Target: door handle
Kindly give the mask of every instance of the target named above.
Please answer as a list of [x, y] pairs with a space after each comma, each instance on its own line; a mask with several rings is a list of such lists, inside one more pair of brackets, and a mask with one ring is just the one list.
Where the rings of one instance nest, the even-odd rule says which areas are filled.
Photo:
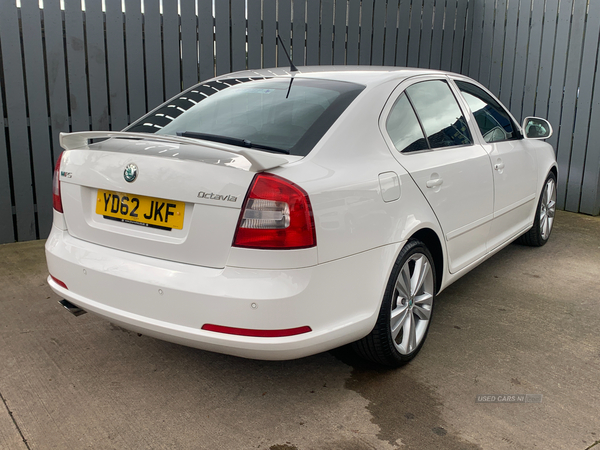
[[503, 162], [501, 161], [494, 165], [494, 169], [498, 171], [503, 169], [505, 166]]
[[438, 178], [436, 179], [430, 180], [426, 182], [427, 189], [428, 188], [433, 188], [439, 186], [443, 183], [443, 179], [442, 178]]

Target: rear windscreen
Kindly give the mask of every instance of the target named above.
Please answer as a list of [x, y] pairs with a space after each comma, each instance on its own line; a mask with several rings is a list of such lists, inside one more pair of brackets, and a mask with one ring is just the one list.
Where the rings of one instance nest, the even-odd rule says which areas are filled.
[[318, 79], [272, 78], [265, 79], [237, 78], [204, 83], [182, 93], [130, 126], [126, 131], [154, 133], [168, 135], [199, 133], [243, 140], [252, 144], [280, 149], [291, 154], [305, 156], [362, 90], [364, 86], [352, 83]]

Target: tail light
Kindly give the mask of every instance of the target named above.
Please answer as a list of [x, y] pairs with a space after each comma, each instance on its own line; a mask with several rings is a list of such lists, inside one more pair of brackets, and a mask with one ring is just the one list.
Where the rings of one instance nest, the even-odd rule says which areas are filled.
[[55, 166], [53, 180], [53, 207], [56, 211], [61, 213], [63, 212], [61, 195], [60, 186], [60, 165], [62, 158], [62, 154], [58, 159], [58, 160]]
[[283, 178], [270, 174], [260, 173], [254, 179], [243, 206], [234, 239], [233, 246], [238, 247], [262, 249], [298, 249], [316, 246], [316, 238], [314, 221], [310, 201], [307, 193], [297, 185]]

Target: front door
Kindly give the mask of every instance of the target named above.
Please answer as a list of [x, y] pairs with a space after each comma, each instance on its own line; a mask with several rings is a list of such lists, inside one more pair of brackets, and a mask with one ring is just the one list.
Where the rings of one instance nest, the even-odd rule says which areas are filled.
[[537, 176], [535, 154], [533, 148], [528, 148], [527, 141], [523, 139], [511, 117], [497, 101], [481, 88], [467, 81], [454, 80], [469, 106], [477, 123], [480, 132], [485, 142], [484, 148], [490, 157], [494, 176], [494, 216], [488, 240], [488, 248], [492, 250], [518, 234], [530, 225], [537, 203], [536, 187], [537, 183]]

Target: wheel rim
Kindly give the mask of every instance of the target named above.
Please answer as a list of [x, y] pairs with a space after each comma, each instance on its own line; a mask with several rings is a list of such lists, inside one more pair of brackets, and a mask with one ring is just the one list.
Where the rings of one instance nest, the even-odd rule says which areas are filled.
[[547, 240], [549, 238], [552, 228], [555, 215], [556, 205], [556, 186], [553, 178], [549, 178], [546, 183], [542, 196], [540, 212], [540, 233], [543, 240]]
[[432, 309], [434, 288], [432, 267], [427, 256], [421, 253], [414, 253], [402, 266], [395, 284], [390, 317], [390, 327], [392, 340], [400, 354], [406, 355], [413, 352], [423, 340], [429, 324]]

